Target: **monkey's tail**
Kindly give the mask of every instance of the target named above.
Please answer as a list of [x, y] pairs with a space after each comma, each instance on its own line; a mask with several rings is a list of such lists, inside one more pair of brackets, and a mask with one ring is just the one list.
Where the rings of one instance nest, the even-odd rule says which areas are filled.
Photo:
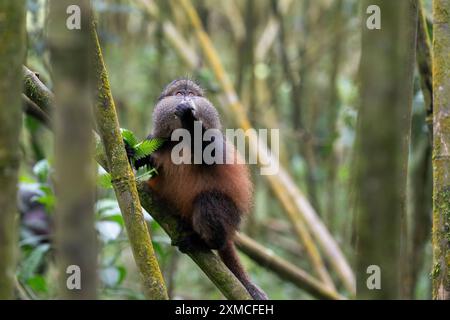
[[268, 300], [268, 297], [259, 287], [252, 283], [249, 277], [241, 264], [234, 244], [232, 241], [228, 241], [227, 245], [222, 249], [218, 251], [219, 255], [224, 263], [243, 285], [247, 290], [254, 300]]

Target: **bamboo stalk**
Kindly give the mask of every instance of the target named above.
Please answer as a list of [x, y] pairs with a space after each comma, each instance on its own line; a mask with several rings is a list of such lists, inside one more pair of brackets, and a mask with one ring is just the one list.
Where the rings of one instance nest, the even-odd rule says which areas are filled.
[[17, 215], [16, 200], [20, 158], [19, 138], [22, 125], [21, 112], [21, 88], [20, 69], [24, 59], [26, 47], [25, 43], [26, 35], [26, 8], [24, 0], [16, 1], [0, 1], [0, 70], [2, 77], [0, 84], [0, 183], [1, 187], [0, 198], [0, 299], [13, 299], [14, 295], [13, 291], [16, 268], [17, 246]]
[[434, 22], [433, 35], [433, 102], [434, 106], [433, 117], [434, 142], [433, 147], [433, 230], [432, 234], [433, 250], [432, 289], [433, 299], [444, 300], [450, 299], [450, 251], [449, 247], [450, 237], [450, 185], [449, 181], [450, 173], [450, 84], [450, 37], [449, 33], [450, 23], [450, 0], [433, 0], [433, 18]]
[[[96, 167], [92, 157], [93, 146], [92, 127], [92, 100], [90, 96], [89, 79], [89, 33], [83, 31], [88, 28], [91, 15], [89, 0], [51, 0], [49, 4], [49, 23], [48, 42], [56, 92], [55, 98], [59, 108], [55, 110], [55, 166], [54, 182], [56, 198], [55, 213], [55, 241], [59, 288], [58, 297], [62, 299], [91, 300], [97, 298], [97, 243], [94, 208], [96, 187], [95, 182]], [[70, 30], [66, 28], [66, 9], [71, 4], [78, 6], [86, 18], [81, 21], [81, 30]], [[80, 287], [75, 290], [68, 287], [68, 277], [67, 273], [69, 266], [77, 266], [81, 272]]]
[[95, 116], [98, 130], [103, 144], [114, 189], [118, 203], [122, 213], [135, 260], [140, 273], [146, 297], [150, 299], [168, 299], [167, 291], [152, 244], [149, 231], [145, 222], [137, 190], [134, 174], [129, 164], [120, 130], [119, 124], [106, 70], [94, 24], [92, 24], [91, 39], [95, 51], [93, 58], [96, 92]]

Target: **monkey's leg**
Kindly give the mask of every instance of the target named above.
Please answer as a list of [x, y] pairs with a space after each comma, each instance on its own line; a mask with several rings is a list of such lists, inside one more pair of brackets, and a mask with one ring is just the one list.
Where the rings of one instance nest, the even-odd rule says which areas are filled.
[[230, 198], [224, 194], [216, 191], [209, 191], [200, 194], [194, 201], [194, 206], [192, 218], [192, 223], [194, 231], [197, 232], [206, 243], [210, 249], [216, 249], [220, 250], [226, 246], [228, 240], [231, 239], [238, 227], [240, 222], [240, 214], [236, 206]]

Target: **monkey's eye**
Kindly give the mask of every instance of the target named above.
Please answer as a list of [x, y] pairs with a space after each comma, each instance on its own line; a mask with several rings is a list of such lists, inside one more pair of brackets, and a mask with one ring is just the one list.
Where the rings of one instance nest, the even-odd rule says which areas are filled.
[[191, 90], [188, 94], [190, 96], [194, 96], [194, 94]]
[[181, 96], [184, 94], [180, 91], [177, 91], [176, 94], [176, 96]]

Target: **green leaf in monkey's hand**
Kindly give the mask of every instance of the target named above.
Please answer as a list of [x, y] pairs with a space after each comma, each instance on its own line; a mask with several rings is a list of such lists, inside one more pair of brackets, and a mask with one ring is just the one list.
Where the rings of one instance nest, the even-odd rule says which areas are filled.
[[139, 160], [151, 154], [160, 148], [163, 144], [165, 140], [166, 139], [158, 138], [153, 138], [151, 139], [142, 141], [136, 145], [135, 146], [135, 154], [134, 158], [135, 160]]
[[124, 140], [127, 144], [133, 148], [135, 148], [138, 143], [138, 141], [136, 137], [133, 132], [127, 129], [125, 129], [121, 128], [121, 133]]

